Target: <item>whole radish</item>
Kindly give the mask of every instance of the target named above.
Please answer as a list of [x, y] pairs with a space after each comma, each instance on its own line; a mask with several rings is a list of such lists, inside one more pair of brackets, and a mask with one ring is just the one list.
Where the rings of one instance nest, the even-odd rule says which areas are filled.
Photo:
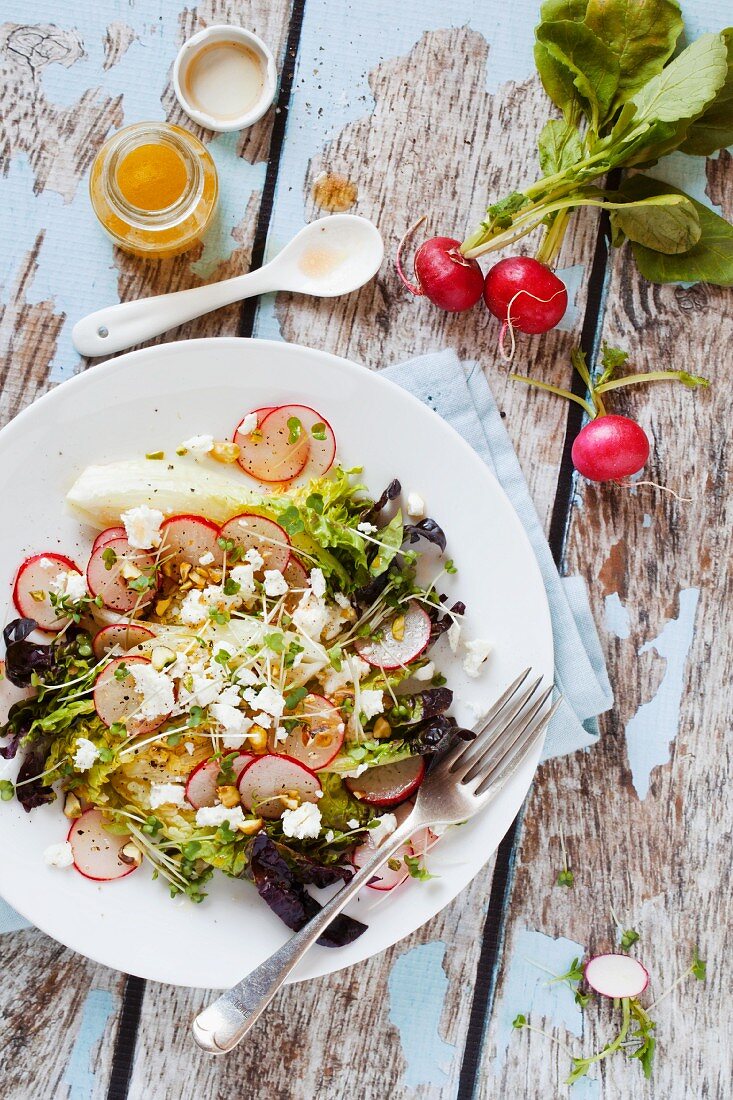
[[650, 447], [647, 435], [636, 422], [625, 416], [613, 414], [607, 414], [596, 418], [584, 426], [573, 443], [571, 455], [573, 463], [578, 472], [589, 480], [597, 482], [621, 479], [637, 473], [643, 468], [649, 457]]
[[402, 252], [405, 244], [425, 218], [423, 217], [405, 233], [399, 245], [396, 260], [397, 272], [403, 284], [413, 295], [426, 297], [439, 308], [449, 312], [461, 312], [473, 307], [481, 297], [484, 285], [483, 274], [477, 261], [466, 259], [460, 252], [460, 240], [448, 237], [435, 237], [423, 242], [415, 254], [414, 267], [417, 284], [410, 281], [405, 274], [402, 264]]
[[564, 283], [544, 264], [530, 257], [519, 256], [502, 259], [491, 268], [486, 275], [483, 294], [485, 303], [490, 312], [504, 324], [526, 334], [543, 333], [555, 327], [565, 314], [568, 303], [567, 290]]

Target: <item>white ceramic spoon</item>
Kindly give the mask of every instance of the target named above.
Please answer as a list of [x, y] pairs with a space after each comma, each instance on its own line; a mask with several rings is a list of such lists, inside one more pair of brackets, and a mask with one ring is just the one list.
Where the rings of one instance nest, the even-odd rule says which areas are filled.
[[72, 340], [77, 351], [84, 356], [97, 357], [115, 353], [152, 338], [189, 320], [242, 299], [274, 291], [288, 291], [323, 297], [333, 297], [352, 292], [368, 282], [377, 272], [383, 259], [384, 244], [378, 229], [367, 219], [355, 215], [337, 214], [313, 222], [304, 227], [274, 259], [256, 271], [204, 286], [119, 304], [95, 312], [77, 322], [72, 331]]

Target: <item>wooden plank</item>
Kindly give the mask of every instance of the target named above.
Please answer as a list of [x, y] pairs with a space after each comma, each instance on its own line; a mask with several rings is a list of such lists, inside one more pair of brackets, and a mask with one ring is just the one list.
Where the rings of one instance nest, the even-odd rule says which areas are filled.
[[[638, 419], [656, 443], [647, 477], [693, 499], [683, 503], [658, 490], [578, 485], [565, 563], [568, 572], [586, 576], [604, 637], [617, 698], [598, 748], [542, 767], [525, 815], [513, 890], [499, 990], [484, 1051], [479, 1096], [557, 1095], [569, 1068], [569, 1055], [537, 1033], [512, 1031], [511, 1020], [518, 1011], [578, 1052], [590, 1053], [614, 1036], [611, 1010], [588, 1009], [581, 1037], [580, 1015], [547, 987], [548, 977], [527, 964], [528, 957], [560, 972], [582, 948], [594, 952], [613, 948], [611, 908], [642, 933], [637, 952], [653, 973], [649, 1004], [689, 966], [694, 943], [711, 962], [719, 952], [721, 930], [731, 926], [729, 893], [719, 891], [729, 872], [729, 851], [721, 841], [733, 828], [733, 811], [723, 796], [732, 761], [727, 731], [733, 718], [730, 693], [717, 687], [730, 682], [731, 658], [720, 646], [721, 610], [731, 606], [731, 521], [724, 452], [732, 400], [715, 367], [733, 335], [731, 292], [711, 287], [654, 287], [640, 280], [627, 249], [614, 256], [602, 333], [607, 341], [627, 348], [636, 369], [681, 367], [712, 376], [713, 389], [693, 395], [679, 386], [664, 385], [620, 393], [611, 406]], [[678, 1100], [693, 1096], [725, 1097], [730, 1089], [730, 1068], [717, 1043], [731, 1028], [729, 997], [714, 962], [705, 987], [690, 979], [654, 1010], [658, 1048], [652, 1094]], [[582, 1095], [606, 1100], [647, 1094], [638, 1064], [615, 1058], [604, 1064]], [[733, 182], [708, 163], [709, 195], [730, 216], [733, 209]], [[559, 832], [563, 830], [576, 879], [573, 890], [553, 885], [561, 863]]]
[[3, 1074], [2, 1094], [5, 1100], [80, 1100], [101, 1100], [106, 1096], [108, 1071], [115, 1039], [116, 1021], [124, 984], [123, 975], [85, 959], [35, 930], [3, 935], [1, 939], [3, 981], [0, 1032]]

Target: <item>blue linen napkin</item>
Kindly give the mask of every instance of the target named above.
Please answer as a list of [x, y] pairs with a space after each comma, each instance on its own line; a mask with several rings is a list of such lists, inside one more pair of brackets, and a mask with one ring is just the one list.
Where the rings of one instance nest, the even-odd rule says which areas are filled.
[[[477, 362], [460, 362], [454, 352], [447, 350], [423, 356], [385, 369], [383, 374], [441, 415], [472, 446], [501, 483], [521, 521], [534, 550], [545, 583], [552, 619], [555, 654], [555, 684], [564, 699], [549, 728], [543, 759], [589, 747], [598, 740], [597, 716], [612, 707], [613, 697], [598, 636], [590, 609], [585, 582], [579, 577], [560, 578], [515, 453], [486, 380]], [[29, 923], [0, 899], [0, 933], [30, 927]]]

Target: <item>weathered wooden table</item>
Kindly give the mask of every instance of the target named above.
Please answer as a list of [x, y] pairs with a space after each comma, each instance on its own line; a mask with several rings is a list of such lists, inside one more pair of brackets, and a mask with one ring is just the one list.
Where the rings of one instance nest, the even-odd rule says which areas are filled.
[[[159, 986], [106, 970], [32, 931], [2, 937], [1, 1094], [7, 1100], [218, 1098], [541, 1098], [564, 1095], [569, 1054], [540, 1035], [510, 1026], [519, 1011], [578, 1051], [589, 1052], [612, 1035], [611, 1009], [581, 1015], [566, 992], [533, 964], [560, 972], [575, 955], [612, 945], [611, 907], [640, 933], [657, 992], [687, 968], [695, 942], [710, 965], [707, 985], [684, 983], [657, 1008], [659, 1056], [653, 1082], [645, 1084], [637, 1064], [613, 1060], [575, 1088], [574, 1097], [722, 1098], [731, 1096], [729, 990], [723, 977], [730, 930], [730, 653], [723, 634], [731, 593], [727, 438], [733, 403], [723, 370], [733, 336], [733, 294], [705, 286], [653, 287], [640, 280], [626, 251], [610, 255], [596, 216], [579, 216], [560, 257], [575, 293], [565, 330], [523, 342], [524, 366], [561, 385], [570, 383], [569, 351], [579, 340], [591, 355], [601, 337], [627, 346], [638, 363], [673, 364], [710, 374], [716, 385], [698, 396], [663, 385], [629, 398], [656, 446], [649, 477], [676, 487], [689, 504], [649, 489], [601, 488], [573, 480], [568, 449], [581, 424], [575, 408], [511, 383], [495, 354], [495, 330], [482, 310], [449, 318], [404, 293], [389, 262], [363, 293], [334, 301], [297, 300], [286, 294], [226, 310], [180, 329], [174, 336], [253, 334], [315, 345], [377, 367], [447, 345], [486, 367], [562, 570], [588, 579], [617, 697], [597, 749], [542, 766], [522, 817], [488, 866], [446, 911], [388, 952], [345, 972], [282, 992], [263, 1025], [228, 1059], [210, 1060], [195, 1050], [186, 1025], [207, 994]], [[533, 70], [531, 47], [537, 0], [402, 0], [207, 0], [189, 9], [179, 0], [78, 0], [73, 4], [5, 0], [0, 30], [1, 412], [5, 421], [57, 381], [83, 368], [69, 341], [73, 320], [104, 304], [240, 273], [278, 249], [299, 225], [323, 212], [313, 198], [313, 182], [325, 172], [344, 178], [331, 197], [379, 223], [391, 256], [405, 226], [423, 211], [459, 233], [481, 213], [487, 193], [501, 194], [534, 177], [534, 142], [549, 107]], [[246, 134], [204, 135], [219, 166], [225, 199], [220, 223], [203, 248], [178, 260], [152, 265], [114, 251], [92, 219], [85, 188], [90, 162], [106, 135], [124, 123], [164, 116], [187, 127], [167, 80], [179, 42], [206, 23], [238, 21], [262, 34], [278, 55], [282, 77], [277, 107]], [[668, 168], [701, 198], [733, 216], [731, 157], [725, 152], [694, 174], [681, 155]], [[694, 34], [726, 25], [730, 0], [687, 0]], [[556, 886], [562, 831], [575, 876], [574, 888]]]

